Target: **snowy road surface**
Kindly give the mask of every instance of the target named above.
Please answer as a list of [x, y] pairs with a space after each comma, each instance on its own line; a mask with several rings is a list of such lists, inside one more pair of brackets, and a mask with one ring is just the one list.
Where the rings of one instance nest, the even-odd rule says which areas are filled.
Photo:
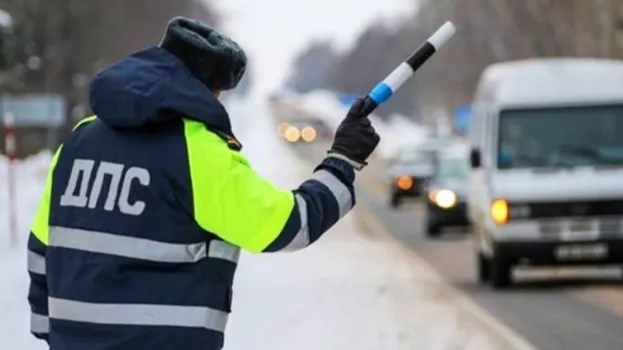
[[245, 257], [242, 262], [236, 286], [234, 308], [226, 349], [298, 349], [302, 350], [329, 349], [405, 349], [494, 349], [485, 333], [477, 330], [445, 300], [443, 291], [435, 286], [427, 273], [414, 264], [393, 243], [368, 240], [355, 230], [351, 217], [344, 221], [317, 245], [299, 254], [261, 257]]
[[[325, 349], [385, 349], [389, 350], [414, 349], [475, 349], [479, 350], [500, 349], [499, 339], [474, 321], [448, 297], [447, 286], [431, 275], [428, 269], [390, 240], [372, 239], [358, 232], [351, 213], [316, 245], [296, 254], [281, 254], [258, 256], [243, 255], [236, 279], [233, 312], [227, 334], [226, 349], [288, 350]], [[1, 221], [0, 256], [2, 287], [0, 291], [0, 350], [33, 350], [46, 348], [28, 334], [27, 280], [24, 243], [28, 228], [41, 188], [42, 171], [50, 157], [43, 156], [21, 165], [18, 191], [19, 199], [21, 247], [12, 250], [7, 243], [8, 234], [5, 197], [0, 202]], [[235, 124], [246, 154], [261, 173], [284, 186], [296, 186], [311, 170], [308, 165], [301, 164], [275, 139], [272, 123], [260, 112], [247, 113], [243, 107], [231, 109]], [[0, 195], [5, 196], [6, 187], [3, 182], [0, 186]]]

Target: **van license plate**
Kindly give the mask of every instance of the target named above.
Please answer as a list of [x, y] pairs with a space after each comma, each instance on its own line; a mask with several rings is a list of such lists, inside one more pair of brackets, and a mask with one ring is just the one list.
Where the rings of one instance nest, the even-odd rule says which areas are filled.
[[569, 245], [562, 245], [557, 247], [555, 251], [555, 255], [557, 259], [562, 261], [569, 260], [599, 260], [607, 258], [608, 254], [608, 246], [605, 244], [571, 244]]

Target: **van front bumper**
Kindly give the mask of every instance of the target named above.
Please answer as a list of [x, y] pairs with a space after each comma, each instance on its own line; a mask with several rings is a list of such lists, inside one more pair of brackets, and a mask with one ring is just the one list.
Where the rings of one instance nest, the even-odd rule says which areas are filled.
[[573, 241], [545, 242], [511, 241], [497, 242], [493, 243], [493, 248], [496, 256], [515, 262], [525, 261], [530, 265], [604, 265], [623, 264], [623, 239], [607, 239], [605, 240], [594, 240], [590, 241], [582, 240]]

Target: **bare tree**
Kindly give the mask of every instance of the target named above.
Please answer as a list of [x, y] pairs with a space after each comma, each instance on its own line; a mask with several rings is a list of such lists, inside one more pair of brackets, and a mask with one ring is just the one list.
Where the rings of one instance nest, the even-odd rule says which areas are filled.
[[428, 0], [420, 3], [418, 12], [397, 31], [390, 32], [373, 23], [360, 37], [352, 51], [346, 53], [335, 67], [330, 87], [347, 92], [366, 93], [371, 84], [389, 72], [411, 50], [447, 20], [452, 20], [458, 28], [457, 36], [419, 71], [413, 81], [408, 83], [383, 111], [405, 113], [416, 104], [424, 116], [438, 110], [452, 111], [458, 104], [469, 103], [479, 76], [485, 67], [495, 62], [538, 57], [584, 56], [622, 58], [623, 54], [622, 16], [623, 0], [523, 0]]
[[12, 35], [13, 46], [7, 47], [3, 41], [3, 51], [7, 51], [4, 58], [11, 57], [11, 62], [0, 68], [0, 73], [10, 79], [0, 80], [0, 87], [4, 93], [50, 92], [60, 94], [65, 97], [68, 108], [68, 122], [63, 131], [68, 132], [76, 119], [88, 114], [88, 84], [91, 77], [108, 64], [144, 47], [158, 44], [162, 37], [168, 20], [177, 15], [184, 15], [203, 20], [218, 28], [219, 19], [215, 12], [203, 2], [196, 0], [0, 0], [0, 7], [10, 13], [14, 19], [15, 29]]
[[331, 43], [327, 41], [320, 41], [316, 42], [312, 42], [301, 52], [296, 56], [292, 64], [291, 71], [285, 86], [294, 91], [303, 93], [326, 87], [331, 74], [330, 67], [336, 63], [337, 58], [337, 54]]

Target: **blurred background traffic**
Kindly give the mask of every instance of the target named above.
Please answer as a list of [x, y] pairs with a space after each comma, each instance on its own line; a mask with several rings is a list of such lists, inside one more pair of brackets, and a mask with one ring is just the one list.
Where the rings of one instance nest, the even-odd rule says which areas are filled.
[[[356, 24], [351, 17], [364, 16], [349, 8], [373, 6], [364, 0], [323, 10], [340, 13], [324, 20], [335, 27], [343, 18], [345, 31], [304, 36], [328, 13], [280, 1], [106, 0], [0, 0], [0, 115], [15, 120], [16, 157], [22, 159], [57, 147], [75, 123], [89, 114], [88, 87], [91, 78], [105, 66], [138, 49], [160, 42], [167, 21], [178, 14], [202, 19], [248, 45], [252, 64], [240, 86], [223, 97], [227, 102], [258, 98], [265, 104], [274, 130], [271, 135], [304, 161], [320, 161], [332, 141], [333, 132], [356, 97], [364, 95], [448, 19], [456, 25], [458, 34], [370, 118], [383, 139], [365, 171], [359, 174], [358, 204], [365, 207], [397, 241], [420, 256], [466, 296], [540, 349], [623, 349], [623, 295], [621, 269], [623, 262], [623, 61], [623, 2], [619, 0], [413, 0], [395, 1], [387, 15]], [[6, 152], [6, 132], [0, 136], [2, 151]], [[270, 21], [279, 17], [297, 17], [288, 21]], [[286, 60], [283, 47], [293, 46]]]

